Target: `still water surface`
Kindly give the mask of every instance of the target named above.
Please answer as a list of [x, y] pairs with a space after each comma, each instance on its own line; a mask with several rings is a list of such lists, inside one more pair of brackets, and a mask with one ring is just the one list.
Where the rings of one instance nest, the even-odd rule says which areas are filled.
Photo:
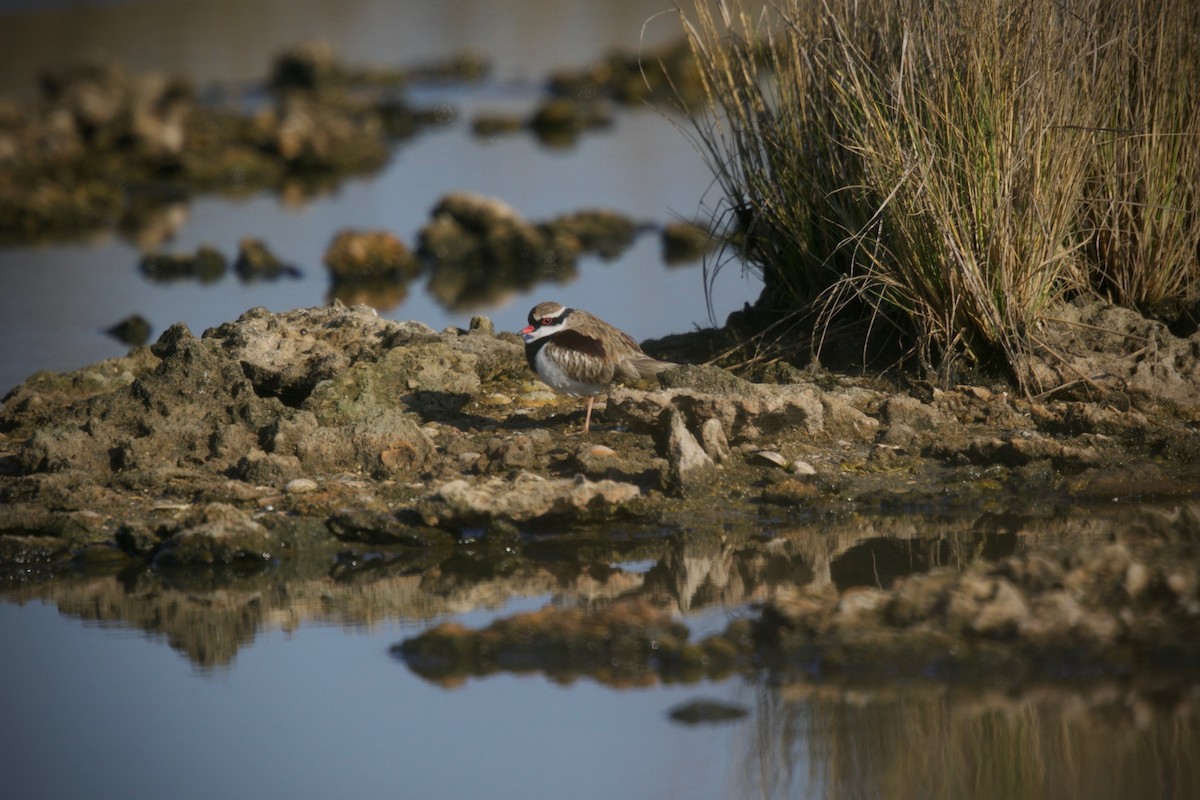
[[[448, 688], [423, 681], [387, 652], [428, 623], [392, 618], [361, 626], [307, 621], [287, 630], [270, 624], [246, 637], [234, 658], [219, 666], [201, 666], [171, 647], [168, 635], [86, 620], [49, 600], [0, 603], [5, 655], [0, 663], [0, 748], [6, 796], [25, 798], [396, 797], [648, 798], [863, 797], [897, 798], [1194, 797], [1198, 782], [1200, 731], [1195, 720], [1141, 699], [1131, 703], [1120, 682], [1031, 687], [1018, 693], [932, 682], [849, 687], [813, 682], [777, 682], [762, 674], [692, 685], [616, 689], [583, 679], [562, 686], [538, 675], [497, 675]], [[669, 719], [673, 706], [699, 698], [734, 704], [750, 712], [740, 720], [688, 726]], [[456, 617], [468, 625], [549, 601], [543, 595]], [[223, 603], [218, 591], [192, 600]]]
[[[421, 108], [453, 107], [456, 120], [398, 145], [390, 163], [379, 174], [345, 180], [327, 193], [304, 199], [264, 192], [247, 198], [203, 197], [178, 208], [156, 228], [125, 234], [101, 233], [84, 242], [0, 248], [0, 395], [38, 369], [68, 370], [124, 353], [126, 348], [101, 332], [130, 314], [141, 314], [152, 324], [154, 337], [179, 320], [198, 333], [260, 305], [275, 311], [325, 304], [329, 287], [322, 256], [336, 233], [345, 228], [390, 230], [412, 246], [436, 202], [448, 192], [466, 190], [496, 197], [535, 222], [585, 209], [610, 208], [640, 221], [706, 220], [712, 215], [709, 171], [674, 119], [647, 108], [623, 109], [611, 130], [587, 133], [569, 148], [546, 147], [526, 132], [484, 140], [470, 133], [471, 117], [484, 110], [528, 114], [536, 107], [551, 69], [586, 67], [616, 47], [628, 53], [678, 38], [680, 25], [660, 0], [624, 0], [618, 3], [468, 2], [229, 3], [216, 0], [66, 4], [60, 9], [1, 12], [0, 51], [0, 98], [32, 91], [39, 70], [61, 66], [95, 50], [113, 55], [132, 68], [187, 75], [201, 88], [217, 82], [263, 81], [279, 49], [314, 37], [330, 41], [348, 63], [411, 66], [470, 50], [485, 55], [494, 67], [491, 79], [475, 86], [416, 88], [408, 100]], [[613, 262], [585, 256], [574, 281], [503, 293], [473, 308], [446, 308], [417, 280], [406, 295], [381, 304], [386, 318], [465, 327], [473, 313], [491, 315], [498, 329], [519, 330], [531, 305], [547, 298], [590, 309], [642, 340], [709, 325], [701, 263], [666, 267], [656, 235], [647, 234]], [[246, 284], [231, 272], [214, 284], [148, 282], [137, 270], [143, 252], [186, 253], [209, 244], [232, 261], [243, 236], [261, 238], [280, 259], [301, 269], [301, 279]], [[717, 322], [756, 297], [761, 284], [732, 267], [720, 274], [714, 311]]]
[[[498, 675], [447, 686], [423, 681], [390, 653], [392, 646], [443, 619], [478, 627], [499, 615], [555, 603], [585, 603], [646, 585], [675, 600], [694, 637], [715, 631], [762, 596], [757, 568], [777, 583], [838, 578], [829, 554], [779, 553], [777, 541], [736, 564], [697, 553], [650, 553], [613, 565], [606, 587], [554, 569], [512, 584], [481, 579], [436, 592], [419, 570], [347, 589], [332, 578], [333, 561], [303, 575], [285, 575], [286, 564], [254, 579], [83, 573], [25, 585], [16, 579], [0, 595], [0, 792], [19, 798], [402, 797], [642, 798], [839, 797], [901, 798], [1200, 797], [1197, 720], [1113, 682], [1034, 687], [1017, 693], [933, 683], [855, 687], [746, 675], [715, 683], [617, 689], [584, 677], [563, 686], [541, 675]], [[158, 332], [180, 319], [199, 332], [260, 304], [276, 311], [326, 302], [323, 250], [341, 227], [388, 228], [410, 243], [439, 197], [465, 188], [502, 198], [532, 220], [603, 206], [654, 222], [705, 217], [711, 178], [673, 121], [649, 110], [621, 111], [612, 131], [587, 135], [568, 150], [548, 149], [524, 134], [481, 142], [467, 130], [473, 109], [532, 108], [549, 69], [588, 64], [616, 45], [629, 50], [675, 37], [670, 17], [642, 24], [669, 4], [656, 0], [589, 2], [437, 0], [403, 3], [186, 0], [64, 3], [0, 2], [0, 95], [29, 93], [38, 71], [99, 47], [136, 69], [188, 75], [200, 84], [262, 79], [276, 50], [303, 39], [325, 37], [351, 62], [405, 65], [472, 48], [494, 61], [493, 80], [469, 89], [425, 89], [414, 101], [456, 106], [458, 122], [401, 144], [386, 169], [297, 204], [271, 194], [193, 200], [164, 231], [0, 250], [0, 393], [39, 368], [73, 369], [125, 350], [99, 332], [130, 313], [142, 313]], [[586, 258], [573, 282], [502, 295], [473, 310], [446, 309], [417, 284], [381, 313], [440, 326], [465, 324], [473, 312], [491, 315], [499, 328], [517, 329], [534, 301], [551, 298], [589, 308], [643, 339], [708, 323], [701, 267], [666, 268], [654, 237], [644, 237], [613, 263]], [[244, 284], [231, 275], [212, 285], [147, 283], [136, 270], [146, 250], [189, 251], [208, 243], [231, 257], [245, 235], [257, 236], [304, 273], [299, 280]], [[895, 549], [895, 563], [909, 569], [915, 552], [954, 555], [944, 544], [962, 539], [968, 552], [1018, 548], [1018, 536], [979, 538], [976, 523], [965, 519], [956, 532], [943, 526], [931, 547]], [[745, 708], [741, 720], [688, 726], [670, 720], [670, 709], [699, 697]], [[759, 286], [731, 267], [718, 284], [716, 319], [754, 298]], [[829, 533], [817, 528], [800, 537], [828, 548]]]

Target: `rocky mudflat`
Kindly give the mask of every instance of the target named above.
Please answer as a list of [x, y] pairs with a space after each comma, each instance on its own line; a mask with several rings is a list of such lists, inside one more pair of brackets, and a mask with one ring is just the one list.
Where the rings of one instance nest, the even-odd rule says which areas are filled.
[[[34, 593], [41, 579], [98, 566], [146, 576], [173, 570], [279, 570], [306, 563], [336, 582], [352, 562], [430, 578], [467, 552], [494, 571], [561, 537], [610, 553], [644, 547], [656, 559], [680, 542], [694, 554], [680, 561], [665, 595], [637, 576], [584, 570], [569, 581], [601, 586], [614, 615], [570, 620], [551, 609], [516, 623], [519, 644], [546, 640], [570, 670], [590, 671], [591, 636], [607, 637], [621, 660], [661, 676], [723, 672], [770, 660], [853, 670], [886, 650], [913, 671], [1039, 664], [1120, 670], [1156, 665], [1189, 670], [1200, 654], [1200, 571], [1197, 558], [1200, 433], [1194, 364], [1200, 345], [1146, 322], [1124, 352], [1094, 350], [1071, 364], [1092, 376], [1027, 398], [995, 385], [934, 386], [787, 368], [755, 383], [717, 366], [681, 365], [650, 386], [613, 388], [584, 437], [581, 401], [550, 393], [528, 370], [520, 338], [478, 317], [467, 331], [383, 320], [371, 308], [335, 305], [280, 313], [256, 309], [198, 336], [176, 324], [151, 345], [71, 373], [37, 373], [5, 396], [0, 421], [0, 569], [9, 590]], [[901, 576], [867, 585], [835, 579], [853, 550], [874, 539], [919, 540], [943, 520], [982, 519], [1010, 520], [1025, 543], [1017, 550]], [[719, 638], [694, 642], [663, 614], [697, 601], [695, 547], [746, 560], [712, 590], [760, 609]], [[475, 652], [508, 665], [534, 658], [523, 651], [504, 659], [506, 630], [475, 632], [436, 628], [398, 651], [425, 673], [450, 676], [494, 669]], [[788, 526], [824, 520], [827, 539], [806, 556], [788, 555], [787, 580], [767, 580], [767, 565], [791, 547]], [[1072, 515], [1080, 535], [1042, 544], [1030, 519]], [[1182, 511], [1129, 513], [1114, 523], [1111, 508], [1155, 500]], [[681, 360], [682, 342], [646, 343], [650, 352]], [[1077, 307], [1069, 313], [1094, 321], [1111, 310]], [[1146, 338], [1153, 339], [1160, 361], [1147, 359]], [[616, 639], [602, 633], [609, 622], [623, 631]]]

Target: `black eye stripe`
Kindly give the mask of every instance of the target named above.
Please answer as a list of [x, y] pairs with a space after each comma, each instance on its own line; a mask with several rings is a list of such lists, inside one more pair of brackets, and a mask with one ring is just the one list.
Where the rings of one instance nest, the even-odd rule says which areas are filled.
[[559, 324], [562, 324], [567, 318], [573, 309], [564, 309], [555, 316], [547, 316], [537, 317], [531, 310], [528, 320], [530, 326], [537, 328]]

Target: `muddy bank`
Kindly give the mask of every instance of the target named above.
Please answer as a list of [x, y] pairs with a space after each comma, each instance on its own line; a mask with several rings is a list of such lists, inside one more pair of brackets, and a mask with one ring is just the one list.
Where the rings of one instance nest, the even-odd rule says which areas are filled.
[[[1088, 663], [1186, 662], [1200, 605], [1189, 515], [1131, 545], [1121, 527], [1109, 526], [1076, 554], [1026, 555], [1012, 563], [1002, 551], [955, 577], [887, 578], [886, 561], [871, 551], [873, 590], [836, 577], [862, 567], [863, 551], [831, 545], [856, 519], [872, 520], [869, 538], [918, 539], [943, 521], [1022, 529], [1021, 548], [1038, 548], [1035, 520], [1117, 499], [1194, 501], [1198, 487], [1196, 406], [1187, 404], [1189, 341], [1163, 339], [1160, 351], [1177, 353], [1166, 367], [1130, 365], [1172, 390], [1166, 400], [1127, 378], [1119, 395], [1092, 380], [1087, 401], [1071, 387], [1039, 398], [1021, 398], [998, 387], [901, 388], [876, 379], [779, 371], [787, 383], [753, 383], [717, 367], [685, 366], [664, 374], [660, 386], [615, 388], [599, 408], [591, 436], [579, 436], [582, 403], [550, 392], [531, 377], [519, 338], [478, 317], [468, 330], [435, 331], [419, 323], [382, 321], [371, 308], [334, 306], [274, 314], [259, 308], [199, 336], [178, 324], [151, 345], [72, 373], [38, 373], [5, 397], [0, 417], [0, 551], [5, 585], [36, 587], [41, 578], [93, 567], [160, 575], [180, 568], [265, 573], [315, 557], [327, 581], [337, 551], [354, 563], [401, 564], [414, 575], [471, 551], [487, 563], [520, 560], [531, 544], [591, 529], [606, 554], [622, 536], [642, 542], [743, 542], [822, 519], [827, 551], [804, 556], [775, 591], [740, 588], [726, 600], [767, 603], [750, 633], [730, 637], [719, 658], [678, 635], [684, 665], [721, 663], [731, 670], [777, 651], [787, 663], [830, 663], [863, 660], [883, 641], [918, 649], [905, 663], [924, 664], [956, 636], [973, 643], [955, 668], [1003, 661], [995, 649], [1025, 659], [1030, 636], [1044, 636], [1046, 646], [1072, 641], [1071, 652]], [[696, 593], [679, 588], [668, 606], [660, 593], [645, 596], [655, 610], [694, 605]], [[773, 640], [773, 651], [745, 650]], [[920, 601], [906, 596], [921, 580]], [[1118, 358], [1107, 379], [1120, 380]]]

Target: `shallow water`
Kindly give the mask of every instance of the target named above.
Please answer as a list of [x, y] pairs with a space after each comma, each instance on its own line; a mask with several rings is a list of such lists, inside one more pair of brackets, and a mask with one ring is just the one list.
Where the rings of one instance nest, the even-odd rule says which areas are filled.
[[[180, 0], [156, 3], [114, 3], [61, 10], [0, 13], [0, 36], [18, 46], [0, 48], [0, 98], [34, 88], [37, 71], [99, 47], [134, 68], [187, 75], [203, 88], [217, 81], [263, 80], [273, 54], [286, 45], [318, 36], [332, 42], [348, 63], [406, 66], [473, 49], [494, 63], [492, 79], [475, 86], [416, 89], [409, 99], [418, 107], [454, 106], [459, 118], [398, 145], [390, 163], [377, 175], [348, 179], [326, 194], [303, 200], [266, 191], [246, 198], [205, 197], [174, 209], [156, 225], [129, 234], [101, 233], [81, 242], [0, 248], [0, 394], [38, 369], [68, 370], [124, 353], [127, 348], [102, 332], [134, 312], [151, 322], [153, 338], [174, 322], [185, 321], [196, 334], [258, 305], [277, 311], [326, 303], [329, 286], [322, 255], [335, 234], [345, 228], [387, 228], [412, 246], [436, 202], [449, 191], [470, 190], [499, 198], [533, 221], [590, 208], [610, 208], [651, 223], [708, 219], [711, 176], [676, 120], [649, 109], [620, 109], [613, 129], [586, 133], [570, 148], [547, 148], [526, 132], [484, 140], [470, 133], [469, 121], [478, 110], [530, 112], [542, 95], [542, 83], [553, 68], [587, 66], [614, 48], [635, 52], [643, 38], [643, 23], [665, 7], [659, 0], [614, 3], [356, 2], [341, 4]], [[586, 255], [573, 282], [508, 292], [472, 308], [450, 309], [435, 301], [420, 279], [409, 286], [407, 296], [377, 301], [386, 318], [465, 327], [476, 312], [491, 316], [498, 329], [519, 330], [531, 305], [547, 298], [590, 309], [642, 340], [709, 325], [702, 264], [664, 265], [657, 236], [651, 232], [612, 262]], [[137, 267], [143, 252], [190, 252], [207, 243], [232, 261], [244, 236], [260, 237], [282, 260], [301, 269], [301, 279], [243, 283], [230, 271], [214, 285], [188, 281], [154, 284], [141, 276]], [[720, 275], [714, 311], [717, 322], [756, 297], [761, 284], [732, 266]], [[647, 47], [677, 38], [679, 23], [665, 15], [647, 25], [644, 35]], [[166, 28], [167, 17], [194, 21], [172, 25], [175, 47], [145, 40], [158, 21]]]
[[[0, 589], [0, 784], [9, 797], [517, 797], [534, 798], [925, 797], [1200, 797], [1196, 694], [1148, 693], [1115, 678], [1012, 689], [929, 681], [858, 685], [749, 672], [717, 682], [618, 688], [583, 675], [563, 684], [536, 672], [430, 683], [391, 653], [393, 646], [444, 620], [480, 627], [499, 616], [546, 606], [591, 606], [636, 593], [673, 607], [697, 638], [715, 632], [780, 586], [826, 581], [840, 586], [885, 584], [908, 572], [995, 557], [1058, 534], [1053, 519], [1022, 527], [1007, 520], [855, 520], [791, 529], [773, 520], [746, 538], [667, 536], [636, 530], [611, 543], [526, 541], [521, 558], [494, 561], [469, 553], [431, 565], [410, 554], [319, 555], [250, 573], [162, 572], [140, 567], [8, 578]], [[586, 208], [609, 207], [655, 222], [706, 216], [710, 176], [673, 122], [649, 110], [620, 111], [612, 131], [585, 134], [572, 149], [547, 149], [525, 134], [481, 142], [467, 131], [473, 108], [531, 108], [548, 69], [587, 64], [614, 46], [637, 48], [646, 18], [669, 5], [661, 0], [590, 2], [446, 0], [347, 3], [196, 0], [48, 4], [0, 1], [0, 95], [30, 91], [38, 69], [99, 46], [134, 67], [188, 75], [200, 84], [261, 79], [278, 48], [319, 34], [352, 62], [407, 65], [471, 48], [494, 60], [495, 80], [469, 89], [426, 89], [414, 100], [458, 107], [458, 122], [401, 144], [386, 169], [296, 205], [273, 194], [193, 200], [159, 230], [0, 250], [0, 393], [39, 368], [74, 369], [126, 349], [100, 332], [128, 314], [142, 313], [158, 332], [180, 319], [198, 333], [259, 304], [278, 310], [326, 302], [323, 249], [341, 227], [385, 227], [411, 242], [438, 197], [456, 188], [500, 196], [532, 220]], [[470, 310], [446, 310], [417, 283], [381, 313], [443, 327], [485, 312], [502, 328], [519, 329], [532, 302], [550, 297], [589, 308], [643, 339], [708, 323], [700, 265], [666, 268], [654, 237], [643, 237], [616, 262], [585, 258], [572, 282], [510, 293]], [[299, 280], [244, 284], [231, 275], [212, 285], [147, 282], [136, 271], [141, 252], [216, 246], [230, 258], [245, 235], [257, 236], [304, 273]], [[744, 709], [741, 719], [694, 725], [674, 722], [668, 712], [699, 697]], [[716, 319], [755, 297], [758, 287], [732, 267], [719, 278]], [[672, 39], [677, 28], [665, 17], [645, 29], [650, 45]]]
[[[994, 538], [977, 523], [942, 521], [938, 535], [900, 540], [812, 528], [790, 528], [733, 542], [643, 533], [612, 558], [586, 556], [587, 543], [529, 542], [506, 560], [462, 552], [431, 566], [408, 554], [313, 557], [253, 571], [73, 569], [47, 580], [11, 578], [0, 594], [0, 739], [6, 791], [21, 798], [279, 796], [610, 798], [886, 797], [891, 798], [1194, 797], [1200, 788], [1200, 694], [1193, 688], [1102, 675], [1021, 685], [916, 679], [862, 681], [798, 672], [787, 676], [752, 670], [720, 680], [664, 685], [656, 681], [534, 672], [425, 680], [394, 654], [394, 646], [445, 620], [479, 628], [500, 617], [544, 607], [601, 606], [614, 597], [640, 596], [673, 606], [696, 638], [719, 629], [779, 587], [827, 580], [841, 572], [840, 559], [857, 548], [908, 550], [910, 571], [929, 568], [928, 554], [941, 551], [949, 568], [980, 556]], [[737, 719], [689, 724], [672, 720], [672, 710], [700, 699], [743, 711]], [[1053, 521], [1043, 520], [1019, 531], [1020, 547], [1056, 532]]]

